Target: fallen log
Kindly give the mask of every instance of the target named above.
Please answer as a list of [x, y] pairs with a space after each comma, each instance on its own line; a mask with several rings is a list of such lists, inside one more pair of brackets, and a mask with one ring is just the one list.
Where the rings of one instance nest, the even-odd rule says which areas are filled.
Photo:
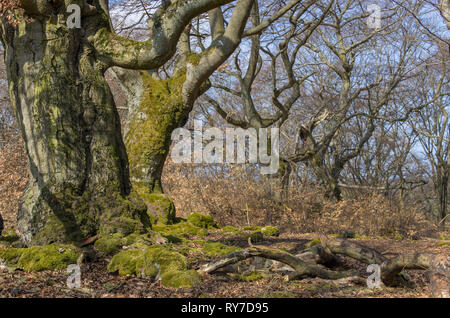
[[[288, 275], [289, 280], [310, 277], [317, 277], [330, 280], [341, 280], [344, 284], [350, 282], [361, 282], [365, 279], [353, 271], [334, 271], [317, 264], [313, 264], [312, 261], [323, 260], [324, 255], [344, 255], [367, 264], [379, 264], [381, 273], [381, 280], [385, 286], [397, 286], [405, 283], [407, 275], [402, 275], [406, 269], [427, 270], [430, 277], [432, 297], [449, 297], [450, 283], [450, 256], [443, 256], [425, 253], [402, 254], [390, 259], [373, 249], [348, 240], [330, 238], [323, 234], [318, 234], [323, 248], [322, 256], [303, 253], [297, 256], [282, 250], [261, 246], [253, 246], [249, 240], [249, 247], [226, 255], [202, 266], [198, 271], [202, 274], [210, 274], [226, 266], [254, 257], [260, 257], [280, 262], [292, 268], [293, 272]], [[325, 256], [325, 259], [330, 259], [329, 256]]]
[[338, 279], [346, 277], [355, 276], [354, 271], [348, 272], [344, 271], [340, 272], [329, 270], [321, 266], [308, 263], [297, 257], [287, 252], [281, 250], [260, 246], [253, 246], [250, 242], [251, 247], [234, 252], [224, 256], [210, 263], [204, 265], [199, 269], [200, 273], [211, 273], [225, 266], [253, 257], [262, 257], [268, 259], [275, 260], [285, 264], [293, 268], [295, 272], [296, 277], [318, 277], [328, 279]]
[[322, 246], [328, 253], [344, 255], [360, 261], [367, 264], [377, 264], [380, 266], [382, 282], [387, 286], [398, 286], [408, 283], [406, 276], [400, 274], [405, 270], [428, 270], [429, 274], [432, 292], [433, 297], [449, 297], [450, 284], [449, 280], [450, 276], [450, 256], [443, 256], [427, 253], [402, 254], [390, 259], [387, 258], [377, 251], [354, 242], [344, 239], [330, 238], [323, 234], [319, 234], [319, 238]]

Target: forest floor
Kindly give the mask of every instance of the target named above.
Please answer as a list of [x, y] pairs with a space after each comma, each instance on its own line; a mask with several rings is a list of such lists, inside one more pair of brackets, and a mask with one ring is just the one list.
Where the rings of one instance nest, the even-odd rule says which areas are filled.
[[[338, 287], [325, 280], [318, 278], [310, 278], [288, 282], [280, 273], [260, 278], [254, 281], [240, 281], [229, 274], [219, 272], [204, 276], [200, 285], [192, 288], [184, 288], [178, 289], [163, 287], [159, 280], [126, 276], [118, 276], [107, 272], [106, 268], [111, 257], [104, 256], [94, 262], [81, 265], [81, 288], [75, 289], [69, 289], [66, 284], [67, 276], [66, 270], [35, 272], [25, 272], [20, 270], [0, 272], [0, 297], [76, 297], [80, 298], [127, 297], [152, 298], [167, 297], [225, 297], [246, 297], [253, 298], [268, 297], [272, 298], [343, 297], [427, 297], [431, 295], [429, 284], [426, 271], [407, 271], [415, 285], [415, 288], [393, 288], [383, 287], [379, 289], [370, 289], [365, 285], [355, 285], [343, 287]], [[388, 257], [393, 257], [399, 254], [411, 252], [423, 252], [450, 255], [450, 246], [439, 246], [437, 239], [399, 240], [379, 238], [351, 239], [351, 240], [375, 249]], [[285, 233], [277, 237], [269, 237], [257, 244], [271, 247], [282, 248], [294, 254], [303, 250], [308, 242], [316, 238], [315, 234], [291, 234]], [[224, 235], [221, 230], [209, 231], [207, 236], [201, 239], [244, 247], [248, 246], [247, 239], [241, 236]], [[366, 266], [348, 258], [345, 258], [339, 269], [357, 269], [362, 277], [368, 277]], [[195, 259], [191, 259], [194, 268], [198, 268], [202, 263]]]

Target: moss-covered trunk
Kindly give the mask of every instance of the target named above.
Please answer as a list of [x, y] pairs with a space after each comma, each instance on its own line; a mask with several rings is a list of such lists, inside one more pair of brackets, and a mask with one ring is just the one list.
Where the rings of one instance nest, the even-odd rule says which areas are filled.
[[143, 231], [149, 226], [144, 206], [137, 200], [129, 201], [131, 187], [129, 181], [127, 156], [121, 133], [119, 119], [110, 90], [104, 78], [106, 67], [98, 60], [85, 39], [91, 28], [97, 28], [101, 20], [96, 16], [85, 18], [81, 29], [70, 29], [66, 25], [63, 13], [46, 18], [40, 17], [31, 22], [14, 25], [2, 22], [2, 38], [6, 52], [5, 57], [11, 97], [25, 144], [29, 162], [30, 179], [18, 214], [18, 227], [24, 242], [31, 245], [65, 241], [76, 241], [98, 233]]
[[149, 211], [163, 223], [173, 223], [175, 219], [175, 209], [172, 202], [163, 192], [161, 178], [164, 165], [169, 153], [172, 132], [177, 128], [185, 125], [191, 109], [183, 104], [182, 89], [185, 78], [185, 72], [181, 69], [171, 78], [164, 80], [154, 78], [147, 72], [140, 72], [143, 84], [142, 94], [139, 105], [136, 109], [130, 112], [125, 142], [130, 164], [130, 171], [133, 187], [148, 205]]

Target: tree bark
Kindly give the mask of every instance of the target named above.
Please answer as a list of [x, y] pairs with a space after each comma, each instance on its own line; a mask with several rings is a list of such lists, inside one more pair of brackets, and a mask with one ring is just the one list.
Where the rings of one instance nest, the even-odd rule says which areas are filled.
[[325, 165], [323, 155], [319, 151], [311, 160], [312, 169], [319, 182], [320, 182], [325, 189], [325, 198], [332, 199], [339, 201], [342, 199], [342, 194], [341, 189], [339, 185], [338, 178], [342, 169], [340, 170], [336, 169], [332, 169], [332, 171]]
[[103, 76], [108, 66], [96, 59], [95, 53], [84, 39], [105, 21], [98, 15], [83, 17], [83, 29], [68, 29], [63, 15], [37, 16], [30, 22], [20, 21], [16, 26], [2, 20], [1, 38], [5, 48], [5, 58], [11, 98], [25, 144], [29, 165], [30, 178], [18, 214], [18, 229], [24, 242], [29, 245], [78, 240], [100, 233], [145, 231], [150, 225], [144, 207], [137, 198], [134, 203], [127, 198], [131, 190], [128, 173], [128, 161], [121, 134], [119, 117], [108, 85]]
[[438, 216], [439, 227], [443, 232], [445, 229], [445, 224], [447, 213], [447, 207], [448, 185], [448, 173], [446, 169], [440, 166], [438, 166], [437, 172], [438, 174], [436, 178], [437, 179], [435, 185], [435, 191], [437, 196]]

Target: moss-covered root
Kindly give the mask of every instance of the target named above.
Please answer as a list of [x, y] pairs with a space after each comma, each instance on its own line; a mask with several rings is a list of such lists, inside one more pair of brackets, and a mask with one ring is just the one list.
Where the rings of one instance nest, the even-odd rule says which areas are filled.
[[151, 277], [161, 279], [162, 283], [166, 286], [177, 288], [186, 287], [191, 287], [200, 282], [200, 278], [196, 272], [187, 268], [187, 261], [185, 257], [171, 248], [166, 246], [155, 245], [149, 247], [144, 250], [139, 249], [122, 251], [114, 256], [108, 266], [108, 272], [115, 272], [121, 275], [134, 275], [142, 277]]
[[20, 248], [0, 249], [0, 263], [6, 264], [7, 266], [20, 268], [26, 271], [33, 271], [54, 270], [67, 268], [68, 265], [76, 263], [82, 251], [72, 245], [54, 244], [50, 245], [42, 246], [35, 246], [28, 248]]

